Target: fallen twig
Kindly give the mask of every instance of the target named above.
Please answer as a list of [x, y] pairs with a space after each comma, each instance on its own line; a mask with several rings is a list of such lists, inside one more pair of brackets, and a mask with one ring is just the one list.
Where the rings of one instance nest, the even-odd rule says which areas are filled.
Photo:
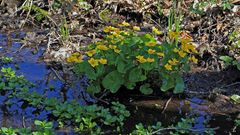
[[168, 106], [168, 105], [170, 102], [172, 98], [172, 95], [168, 100], [164, 106], [164, 107], [161, 113], [162, 115], [164, 113]]
[[51, 67], [52, 72], [53, 71], [57, 78], [63, 82], [65, 82], [65, 81], [58, 73], [55, 69]]

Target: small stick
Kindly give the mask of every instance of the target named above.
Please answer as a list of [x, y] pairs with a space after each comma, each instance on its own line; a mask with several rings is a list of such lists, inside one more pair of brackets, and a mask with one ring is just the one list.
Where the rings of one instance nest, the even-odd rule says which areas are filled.
[[163, 110], [162, 110], [161, 114], [163, 114], [167, 108], [167, 107], [171, 100], [173, 96], [171, 96], [168, 100], [164, 106]]
[[65, 81], [58, 73], [55, 69], [51, 67], [52, 72], [53, 71], [57, 78], [63, 82], [65, 82]]
[[23, 128], [26, 128], [25, 116], [23, 116], [22, 124]]

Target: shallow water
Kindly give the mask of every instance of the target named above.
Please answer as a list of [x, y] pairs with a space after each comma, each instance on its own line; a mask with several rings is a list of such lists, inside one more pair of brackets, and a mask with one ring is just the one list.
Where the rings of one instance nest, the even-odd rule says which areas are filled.
[[[26, 79], [35, 84], [34, 90], [41, 94], [45, 94], [49, 97], [56, 97], [59, 99], [65, 100], [78, 99], [80, 105], [85, 105], [89, 102], [93, 102], [94, 100], [90, 98], [90, 96], [81, 88], [80, 83], [87, 83], [86, 80], [77, 80], [71, 84], [62, 81], [56, 76], [55, 72], [59, 72], [59, 75], [63, 75], [62, 70], [55, 69], [43, 61], [41, 57], [44, 51], [44, 47], [39, 47], [36, 54], [33, 53], [33, 49], [23, 47], [20, 52], [19, 50], [23, 44], [19, 42], [12, 42], [9, 45], [9, 38], [8, 36], [0, 33], [0, 57], [5, 56], [13, 58], [13, 64], [6, 65], [11, 67], [16, 70], [18, 75], [23, 75]], [[49, 112], [45, 111], [41, 112], [38, 116], [32, 113], [36, 110], [32, 107], [28, 107], [24, 110], [20, 108], [21, 102], [16, 105], [12, 105], [7, 111], [11, 112], [8, 116], [2, 111], [0, 109], [0, 126], [3, 127], [16, 127], [31, 126], [34, 119], [38, 119], [43, 120], [47, 119]], [[23, 39], [26, 34], [23, 32], [19, 33], [13, 33], [11, 36], [11, 40], [19, 40]], [[5, 96], [0, 96], [0, 101], [4, 101]]]

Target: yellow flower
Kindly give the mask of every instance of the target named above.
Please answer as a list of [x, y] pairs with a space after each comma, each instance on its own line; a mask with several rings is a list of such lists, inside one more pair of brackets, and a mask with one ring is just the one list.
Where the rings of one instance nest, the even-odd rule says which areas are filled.
[[145, 63], [147, 60], [143, 57], [145, 56], [141, 56], [139, 55], [137, 56], [136, 57], [138, 62], [143, 63]]
[[185, 54], [182, 50], [178, 52], [179, 56], [183, 58], [184, 57], [186, 56], [186, 52]]
[[195, 48], [190, 50], [194, 53], [198, 53], [199, 52], [195, 49], [197, 48]]
[[175, 49], [174, 47], [173, 52], [178, 53], [179, 51], [176, 47]]
[[122, 23], [117, 26], [123, 27], [127, 27], [131, 25], [130, 24], [124, 21]]
[[185, 43], [187, 44], [182, 44], [181, 49], [182, 47], [182, 50], [188, 53], [190, 53], [190, 51], [194, 53], [197, 53], [197, 51], [194, 45], [193, 45], [189, 43]]
[[192, 50], [191, 51], [194, 53], [198, 53], [198, 52], [195, 47], [190, 49]]
[[109, 48], [107, 46], [103, 45], [97, 45], [97, 48], [100, 50], [108, 50]]
[[155, 61], [153, 58], [147, 58], [146, 61], [151, 63]]
[[188, 49], [192, 51], [193, 53], [197, 53], [196, 47], [194, 45], [190, 44], [189, 43]]
[[71, 56], [66, 59], [66, 61], [70, 63], [73, 62], [79, 63], [83, 62], [83, 56], [79, 53], [73, 53]]
[[116, 53], [120, 53], [122, 51], [118, 49], [114, 49], [115, 54]]
[[120, 33], [116, 33], [115, 31], [112, 35], [116, 37], [120, 37], [120, 34], [119, 36]]
[[110, 42], [114, 44], [118, 43], [117, 42], [116, 40], [111, 40]]
[[191, 39], [189, 38], [184, 38], [182, 39], [181, 40], [181, 44], [187, 44], [191, 42]]
[[156, 51], [157, 50], [149, 49], [148, 50], [148, 54], [154, 54]]
[[168, 70], [172, 70], [172, 65], [166, 64], [164, 67]]
[[135, 31], [140, 31], [140, 27], [136, 26], [134, 26], [133, 29]]
[[112, 35], [107, 35], [107, 38], [112, 39], [115, 37]]
[[95, 54], [96, 54], [96, 50], [89, 50], [91, 51], [87, 51], [86, 54], [91, 57]]
[[99, 41], [95, 43], [97, 44], [95, 45], [101, 45], [103, 43]]
[[82, 55], [78, 52], [74, 53], [70, 56], [77, 56], [75, 57], [80, 56]]
[[193, 56], [189, 58], [189, 60], [196, 64], [198, 63], [198, 59], [195, 58], [195, 56]]
[[162, 34], [163, 33], [156, 28], [157, 27], [152, 27], [152, 32], [158, 35]]
[[190, 49], [191, 50], [195, 51], [195, 47], [191, 44], [187, 43], [186, 44], [182, 44], [181, 49], [182, 47], [182, 50], [188, 53], [190, 53]]
[[95, 58], [90, 58], [92, 59], [88, 60], [89, 64], [93, 67], [96, 67], [98, 64], [98, 60], [93, 59]]
[[112, 49], [116, 49], [118, 47], [115, 45], [109, 45], [109, 48]]
[[107, 26], [105, 27], [104, 27], [103, 31], [106, 33], [111, 32], [112, 28], [112, 26]]
[[107, 64], [107, 59], [104, 59], [102, 58], [97, 61], [102, 64]]
[[145, 42], [146, 46], [150, 46], [151, 47], [156, 46], [157, 43], [152, 41], [146, 43]]
[[174, 32], [170, 31], [169, 33], [168, 31], [168, 36], [172, 39], [174, 39], [180, 36], [180, 33], [178, 32]]
[[177, 64], [179, 61], [174, 58], [173, 59], [168, 61], [169, 64], [172, 65], [177, 65]]
[[165, 56], [164, 53], [158, 53], [156, 54], [160, 57], [164, 57]]
[[104, 27], [103, 31], [106, 33], [112, 32], [116, 32], [120, 30], [119, 29], [111, 26], [107, 26], [105, 27]]

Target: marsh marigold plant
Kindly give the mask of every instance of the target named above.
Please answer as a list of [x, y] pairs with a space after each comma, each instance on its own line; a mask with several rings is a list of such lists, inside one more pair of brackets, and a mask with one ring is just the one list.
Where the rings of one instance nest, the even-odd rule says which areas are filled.
[[181, 37], [179, 32], [170, 31], [167, 35], [166, 41], [158, 42], [155, 36], [163, 33], [155, 27], [152, 27], [152, 33], [148, 33], [141, 35], [136, 34], [136, 31], [140, 31], [141, 27], [135, 26], [131, 27], [130, 23], [125, 22], [118, 24], [119, 28], [108, 26], [103, 29], [106, 34], [105, 38], [95, 43], [90, 44], [88, 50], [83, 55], [87, 56], [87, 60], [82, 60], [82, 56], [74, 54], [68, 58], [68, 62], [77, 62], [74, 69], [75, 72], [81, 75], [86, 75], [89, 79], [89, 84], [87, 90], [93, 94], [101, 92], [105, 89], [110, 91], [113, 93], [117, 92], [119, 88], [124, 86], [128, 89], [134, 89], [139, 84], [141, 84], [140, 91], [145, 94], [150, 94], [154, 91], [151, 83], [150, 76], [151, 73], [158, 74], [160, 79], [159, 82], [161, 86], [158, 90], [164, 91], [171, 90], [175, 93], [181, 93], [184, 89], [184, 82], [180, 74], [184, 71], [188, 71], [190, 62], [196, 63], [199, 61], [193, 56], [197, 52], [195, 48], [191, 43], [191, 40]]

